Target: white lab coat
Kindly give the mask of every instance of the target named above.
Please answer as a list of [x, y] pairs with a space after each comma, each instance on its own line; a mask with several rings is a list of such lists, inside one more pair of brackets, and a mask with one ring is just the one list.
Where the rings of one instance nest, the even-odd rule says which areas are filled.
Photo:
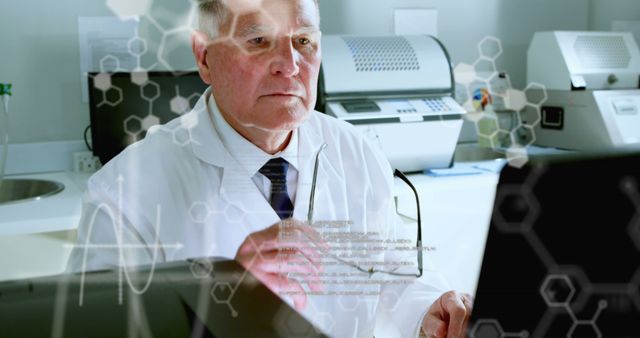
[[[78, 245], [108, 245], [87, 249], [79, 246], [72, 251], [68, 270], [77, 271], [114, 267], [122, 263], [119, 253], [124, 253], [125, 264], [151, 264], [154, 254], [160, 262], [199, 257], [219, 256], [233, 258], [246, 236], [279, 222], [279, 218], [250, 177], [226, 150], [216, 131], [206, 105], [209, 89], [190, 113], [149, 131], [145, 139], [129, 147], [89, 179], [78, 236]], [[320, 157], [315, 202], [314, 220], [351, 221], [351, 231], [375, 231], [388, 238], [393, 238], [403, 226], [394, 211], [392, 188], [393, 181], [389, 164], [380, 151], [368, 143], [351, 125], [315, 111], [299, 128], [299, 176], [293, 218], [306, 221], [315, 155], [325, 141], [328, 146]], [[388, 317], [402, 337], [417, 336], [419, 325], [429, 306], [446, 288], [446, 283], [426, 264], [424, 277], [412, 284], [363, 285], [362, 289], [382, 291], [381, 297], [327, 296], [311, 296], [303, 315], [334, 337], [372, 337], [376, 318]], [[122, 221], [122, 241], [116, 238], [118, 220]], [[123, 249], [108, 248], [115, 244], [129, 245]], [[414, 225], [407, 231], [412, 237], [416, 230]], [[411, 261], [415, 261], [415, 252], [411, 252]]]

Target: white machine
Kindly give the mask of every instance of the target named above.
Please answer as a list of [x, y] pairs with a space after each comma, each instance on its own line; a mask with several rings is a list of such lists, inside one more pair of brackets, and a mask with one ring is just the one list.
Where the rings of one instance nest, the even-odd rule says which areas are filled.
[[545, 87], [548, 97], [541, 107], [540, 123], [534, 128], [537, 145], [584, 151], [604, 151], [619, 148], [634, 148], [640, 145], [640, 52], [632, 34], [617, 32], [574, 32], [557, 31], [536, 33], [528, 50], [527, 78], [529, 83], [538, 83]]
[[447, 51], [435, 38], [428, 36], [388, 36], [380, 37], [324, 36], [322, 41], [323, 51], [322, 71], [319, 82], [318, 109], [353, 124], [382, 148], [394, 168], [409, 172], [435, 168], [446, 168], [451, 166], [455, 149], [463, 122], [462, 117], [465, 111], [453, 98], [454, 90], [453, 72]]

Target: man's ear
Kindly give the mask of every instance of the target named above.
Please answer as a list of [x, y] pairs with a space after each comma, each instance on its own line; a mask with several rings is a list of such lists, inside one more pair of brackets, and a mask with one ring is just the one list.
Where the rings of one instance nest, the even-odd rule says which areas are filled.
[[200, 77], [206, 84], [211, 85], [210, 70], [207, 60], [207, 46], [209, 42], [208, 36], [204, 33], [197, 30], [194, 30], [191, 37], [192, 47], [193, 52]]

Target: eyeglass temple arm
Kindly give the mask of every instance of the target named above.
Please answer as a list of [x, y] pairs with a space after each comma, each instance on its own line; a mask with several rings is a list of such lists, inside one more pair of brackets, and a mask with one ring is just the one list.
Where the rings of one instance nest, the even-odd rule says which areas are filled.
[[399, 170], [395, 168], [394, 176], [396, 176], [406, 183], [410, 187], [414, 194], [416, 199], [417, 209], [417, 222], [418, 234], [416, 246], [417, 246], [418, 253], [417, 257], [419, 274], [418, 277], [422, 276], [423, 272], [422, 249], [423, 251], [422, 244], [421, 224], [421, 219], [420, 204], [417, 190], [407, 177]]
[[308, 223], [311, 224], [313, 223], [313, 218], [315, 199], [315, 193], [317, 181], [317, 176], [319, 164], [319, 159], [320, 155], [327, 146], [327, 144], [323, 143], [320, 148], [316, 154], [314, 167], [310, 198], [307, 219]]

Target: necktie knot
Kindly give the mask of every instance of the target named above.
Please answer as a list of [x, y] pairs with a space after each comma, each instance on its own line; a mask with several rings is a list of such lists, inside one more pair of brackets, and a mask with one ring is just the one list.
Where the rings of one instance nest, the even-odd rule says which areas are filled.
[[282, 158], [277, 158], [269, 160], [269, 161], [258, 171], [270, 180], [272, 184], [284, 184], [286, 181], [286, 176], [289, 164], [287, 161]]

